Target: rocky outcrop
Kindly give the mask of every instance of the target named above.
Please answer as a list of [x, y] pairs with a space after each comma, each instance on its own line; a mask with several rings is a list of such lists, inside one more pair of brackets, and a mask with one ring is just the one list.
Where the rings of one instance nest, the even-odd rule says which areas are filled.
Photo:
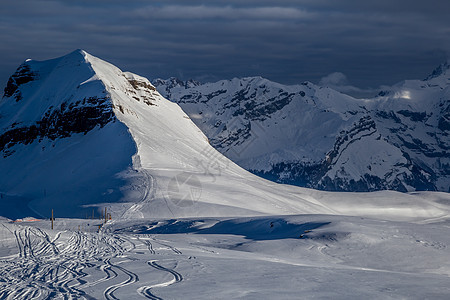
[[41, 140], [45, 138], [52, 140], [69, 137], [73, 134], [81, 133], [85, 134], [97, 127], [101, 128], [110, 122], [115, 121], [115, 116], [113, 112], [112, 104], [108, 97], [102, 98], [91, 97], [69, 104], [63, 102], [59, 108], [50, 108], [45, 114], [42, 119], [31, 125], [25, 126], [15, 123], [8, 129], [0, 135], [0, 152], [2, 152], [4, 157], [11, 155], [14, 151], [10, 149], [17, 144], [29, 144], [36, 140]]
[[14, 97], [17, 102], [22, 99], [22, 95], [20, 89], [19, 91], [19, 86], [34, 80], [37, 76], [37, 74], [31, 71], [30, 67], [26, 64], [22, 64], [17, 70], [9, 79], [6, 86], [4, 90], [4, 97]]

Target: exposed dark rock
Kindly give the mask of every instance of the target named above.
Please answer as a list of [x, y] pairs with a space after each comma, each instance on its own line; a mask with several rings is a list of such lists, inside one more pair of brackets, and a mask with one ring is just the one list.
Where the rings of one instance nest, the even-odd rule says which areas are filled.
[[90, 97], [69, 105], [66, 103], [61, 104], [60, 108], [48, 110], [42, 118], [34, 124], [29, 126], [19, 127], [12, 126], [2, 134], [0, 136], [0, 150], [7, 154], [11, 154], [11, 151], [4, 151], [12, 147], [17, 144], [28, 144], [39, 138], [39, 139], [48, 138], [52, 140], [69, 137], [75, 133], [83, 133], [85, 134], [95, 128], [96, 126], [103, 127], [110, 122], [115, 120], [115, 118], [111, 103], [107, 97], [104, 98]]
[[146, 89], [152, 91], [156, 91], [156, 90], [153, 86], [146, 82], [142, 81], [128, 79], [129, 82], [133, 87], [134, 88], [138, 90], [142, 89]]
[[438, 77], [448, 70], [449, 68], [450, 70], [450, 66], [449, 62], [445, 62], [437, 67], [430, 75], [425, 78], [425, 81]]
[[287, 94], [287, 92], [283, 92], [275, 97], [271, 98], [259, 103], [253, 100], [257, 94], [252, 94], [248, 97], [248, 92], [242, 90], [237, 93], [229, 105], [224, 108], [229, 108], [233, 106], [237, 106], [241, 103], [245, 103], [233, 113], [233, 116], [242, 116], [246, 119], [254, 121], [255, 120], [262, 121], [270, 117], [270, 115], [282, 109], [291, 102], [296, 93]]
[[384, 119], [388, 119], [392, 120], [396, 123], [397, 123], [401, 124], [401, 120], [394, 112], [390, 111], [391, 112], [383, 111], [377, 111], [375, 114], [376, 116]]
[[[348, 180], [341, 178], [336, 178], [332, 179], [327, 176], [323, 178], [317, 185], [318, 189], [329, 191], [348, 191], [363, 192], [367, 192], [385, 189], [389, 189], [387, 186], [388, 184], [378, 177], [367, 174], [365, 174], [364, 177], [357, 181], [353, 180], [355, 179]], [[402, 192], [407, 192], [407, 189], [399, 181], [398, 184], [394, 184], [392, 189]]]
[[450, 131], [450, 114], [448, 115], [442, 116], [439, 120], [438, 127], [440, 130], [445, 131]]
[[[251, 136], [251, 124], [252, 123], [248, 122], [244, 124], [236, 124], [236, 127], [227, 128], [227, 126], [224, 126], [222, 132], [227, 131], [227, 134], [221, 135], [214, 139], [210, 140], [212, 146], [216, 148], [224, 148], [228, 147], [232, 145], [237, 146], [243, 143], [247, 139]], [[232, 125], [234, 124], [229, 124]]]
[[388, 91], [381, 91], [376, 95], [382, 97], [388, 95], [389, 95], [390, 92]]
[[349, 145], [359, 140], [363, 137], [371, 135], [376, 132], [376, 125], [370, 116], [365, 116], [355, 123], [353, 127], [348, 130], [341, 132], [339, 136], [337, 136], [333, 149], [327, 154], [329, 158], [330, 163], [334, 163], [343, 152], [347, 149]]
[[445, 132], [446, 131], [450, 131], [450, 100], [446, 100], [445, 103], [447, 104], [442, 103], [441, 108], [441, 116], [439, 120], [438, 127], [441, 130]]
[[16, 71], [9, 79], [7, 85], [4, 90], [4, 97], [9, 97], [14, 96], [17, 101], [21, 101], [22, 97], [21, 93], [19, 89], [18, 90], [19, 86], [34, 80], [38, 76], [30, 70], [30, 67], [26, 64], [22, 64]]
[[219, 90], [217, 91], [216, 91], [212, 93], [205, 95], [205, 96], [207, 100], [208, 101], [214, 97], [219, 96], [217, 95], [223, 94], [227, 92], [227, 90]]
[[411, 121], [416, 122], [421, 122], [426, 120], [427, 116], [428, 115], [424, 112], [415, 112], [407, 110], [399, 110], [401, 111], [397, 111], [397, 113], [409, 118], [410, 118]]
[[[422, 168], [416, 165], [410, 165], [410, 170], [412, 175], [408, 176], [405, 174], [401, 175], [402, 178], [397, 178], [391, 181], [369, 174], [364, 174], [360, 180], [348, 179], [338, 177], [334, 178], [325, 175], [329, 167], [325, 160], [321, 163], [315, 164], [310, 164], [298, 162], [286, 163], [284, 162], [273, 165], [270, 171], [249, 170], [255, 174], [269, 180], [284, 184], [289, 184], [304, 187], [330, 191], [368, 192], [382, 190], [393, 190], [401, 192], [407, 192], [408, 190], [405, 184], [410, 186], [417, 190], [435, 191], [436, 187], [433, 183], [437, 177], [434, 174], [430, 174]], [[431, 179], [424, 175], [427, 174]]]
[[315, 183], [326, 173], [328, 169], [328, 165], [324, 162], [323, 163], [311, 164], [299, 162], [292, 162], [290, 163], [284, 162], [273, 164], [271, 170], [267, 171], [255, 170], [249, 170], [253, 173], [266, 179], [280, 183], [294, 185], [304, 187], [313, 188]]

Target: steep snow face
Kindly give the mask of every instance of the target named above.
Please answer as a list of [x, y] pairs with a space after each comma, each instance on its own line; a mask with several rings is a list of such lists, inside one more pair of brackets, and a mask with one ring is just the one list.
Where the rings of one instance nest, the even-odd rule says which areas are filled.
[[10, 216], [23, 216], [27, 211], [33, 215], [48, 216], [52, 207], [56, 213], [79, 217], [92, 210], [81, 206], [94, 203], [115, 202], [124, 197], [120, 187], [126, 183], [116, 175], [125, 171], [132, 166], [131, 156], [136, 152], [136, 147], [125, 125], [115, 118], [115, 107], [103, 83], [93, 69], [84, 51], [78, 50], [63, 57], [43, 62], [28, 60], [22, 64], [14, 75], [10, 78], [0, 103], [0, 186], [2, 214]]
[[333, 90], [308, 83], [292, 86], [284, 86], [259, 77], [228, 80], [194, 86], [171, 79], [166, 82], [160, 79], [154, 81], [155, 86], [161, 93], [180, 105], [209, 138], [214, 147], [244, 168], [274, 181], [327, 190], [348, 191], [371, 191], [389, 189], [401, 191], [426, 190], [450, 191], [449, 158], [449, 113], [450, 105], [448, 64], [443, 64], [424, 81], [407, 81], [382, 92], [375, 99], [356, 99]]

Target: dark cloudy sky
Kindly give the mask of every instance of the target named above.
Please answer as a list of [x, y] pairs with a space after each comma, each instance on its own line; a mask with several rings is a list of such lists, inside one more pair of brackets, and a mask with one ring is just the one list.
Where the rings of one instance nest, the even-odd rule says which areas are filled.
[[249, 0], [207, 1], [81, 0], [40, 1], [0, 0], [0, 88], [4, 87], [8, 77], [26, 57], [41, 60], [61, 56], [79, 47], [124, 69], [150, 78], [175, 76], [184, 79], [193, 78], [202, 81], [208, 81], [258, 75], [286, 84], [300, 83], [306, 80], [318, 83], [351, 86], [355, 89], [375, 89], [382, 85], [389, 85], [404, 79], [422, 79], [450, 55], [450, 1], [444, 0], [299, 0], [259, 1]]

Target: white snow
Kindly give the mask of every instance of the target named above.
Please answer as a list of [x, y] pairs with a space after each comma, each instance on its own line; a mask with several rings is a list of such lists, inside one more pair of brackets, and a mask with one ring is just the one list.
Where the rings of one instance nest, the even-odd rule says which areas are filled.
[[[55, 140], [35, 141], [31, 144], [15, 146], [16, 153], [0, 160], [1, 173], [0, 190], [1, 214], [21, 216], [20, 223], [0, 217], [0, 298], [15, 299], [125, 299], [149, 298], [154, 299], [214, 299], [373, 298], [391, 299], [406, 298], [446, 298], [450, 293], [450, 238], [448, 234], [450, 202], [449, 193], [401, 193], [388, 191], [373, 193], [329, 193], [273, 183], [253, 175], [238, 166], [211, 147], [206, 137], [179, 106], [163, 98], [145, 78], [128, 73], [83, 51], [76, 51], [68, 56], [48, 62], [32, 62], [44, 75], [40, 80], [24, 85], [24, 102], [13, 103], [4, 98], [0, 104], [0, 111], [6, 112], [0, 123], [2, 130], [16, 119], [32, 123], [51, 105], [57, 105], [61, 98], [76, 101], [79, 96], [109, 95], [118, 121], [89, 132]], [[105, 226], [100, 219], [73, 219], [93, 210], [96, 217], [106, 207], [112, 218]], [[53, 207], [56, 219], [52, 230], [50, 221], [23, 218], [37, 213], [47, 217]], [[74, 66], [79, 67], [73, 76], [68, 76]]]
[[323, 215], [298, 215], [243, 218], [215, 218], [164, 220], [143, 220], [110, 221], [97, 233], [99, 220], [57, 219], [51, 231], [49, 221], [13, 223], [1, 221], [0, 274], [0, 297], [19, 299], [71, 298], [82, 299], [138, 299], [142, 298], [185, 299], [295, 299], [329, 298], [338, 299], [360, 298], [406, 299], [446, 299], [450, 291], [450, 259], [448, 229], [449, 223], [419, 224], [408, 222], [383, 221], [359, 217]]

